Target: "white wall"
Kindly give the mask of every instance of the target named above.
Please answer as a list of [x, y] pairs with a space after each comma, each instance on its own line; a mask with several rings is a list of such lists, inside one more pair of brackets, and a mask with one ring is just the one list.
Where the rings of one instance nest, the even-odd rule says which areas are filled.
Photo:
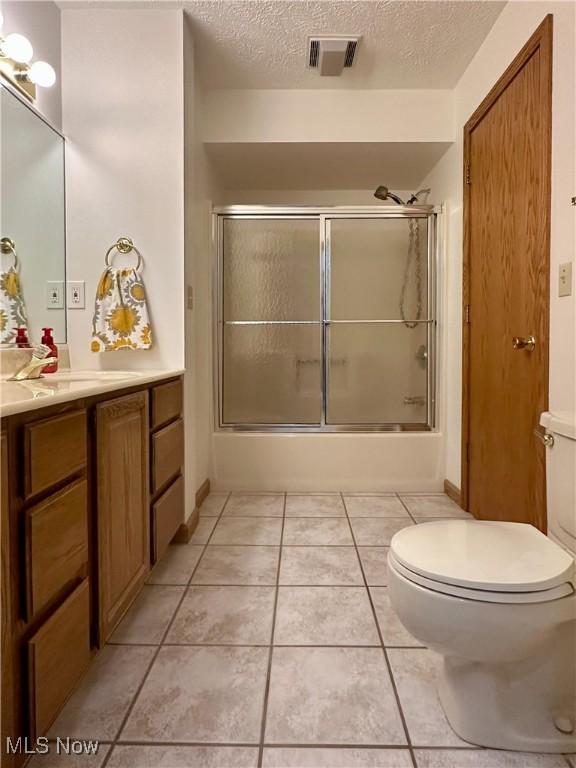
[[[182, 368], [184, 363], [184, 99], [183, 76], [183, 13], [177, 10], [79, 8], [62, 11], [63, 55], [63, 128], [67, 139], [66, 162], [68, 253], [68, 279], [86, 281], [86, 310], [69, 310], [69, 344], [74, 368]], [[143, 277], [146, 287], [154, 341], [152, 350], [91, 353], [90, 346], [95, 289], [104, 267], [105, 250], [120, 236], [130, 236], [141, 251], [144, 261]], [[134, 264], [133, 254], [115, 258], [115, 264]]]
[[558, 264], [567, 261], [574, 261], [575, 243], [574, 209], [570, 204], [570, 197], [574, 195], [575, 161], [575, 102], [576, 86], [574, 48], [575, 30], [575, 5], [568, 2], [524, 2], [517, 0], [507, 4], [455, 89], [455, 115], [457, 140], [421, 185], [432, 187], [432, 198], [447, 202], [447, 256], [445, 289], [447, 334], [446, 363], [446, 478], [460, 486], [461, 383], [462, 195], [462, 129], [467, 120], [548, 12], [554, 14], [553, 78], [552, 194], [550, 344], [550, 408], [574, 411], [576, 390], [575, 361], [576, 339], [575, 298], [557, 298]]
[[2, 35], [6, 35], [15, 32], [25, 35], [32, 44], [34, 51], [33, 60], [43, 60], [51, 64], [56, 73], [56, 83], [50, 88], [37, 88], [37, 98], [34, 106], [57, 128], [61, 127], [62, 114], [61, 97], [62, 76], [61, 67], [61, 29], [60, 10], [56, 4], [50, 0], [3, 0], [0, 4], [4, 17]]
[[453, 140], [452, 92], [448, 90], [372, 90], [368, 91], [316, 90], [215, 90], [207, 92], [202, 115], [202, 133], [204, 141], [213, 142], [443, 142]]

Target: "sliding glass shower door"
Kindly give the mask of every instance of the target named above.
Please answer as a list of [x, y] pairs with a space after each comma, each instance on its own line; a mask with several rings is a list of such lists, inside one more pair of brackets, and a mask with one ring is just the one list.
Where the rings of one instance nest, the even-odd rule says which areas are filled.
[[218, 427], [226, 429], [307, 429], [317, 431], [431, 429], [434, 421], [434, 314], [433, 283], [435, 212], [430, 208], [400, 208], [381, 213], [350, 209], [293, 212], [223, 213], [218, 215], [217, 326], [217, 395]]

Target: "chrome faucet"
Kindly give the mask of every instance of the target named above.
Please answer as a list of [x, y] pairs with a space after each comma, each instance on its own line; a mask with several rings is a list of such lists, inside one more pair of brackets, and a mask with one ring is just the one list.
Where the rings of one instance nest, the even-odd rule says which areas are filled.
[[39, 344], [33, 348], [31, 359], [12, 376], [7, 380], [12, 381], [19, 381], [40, 378], [42, 369], [48, 365], [56, 362], [56, 358], [52, 357], [47, 357], [51, 350], [47, 345]]

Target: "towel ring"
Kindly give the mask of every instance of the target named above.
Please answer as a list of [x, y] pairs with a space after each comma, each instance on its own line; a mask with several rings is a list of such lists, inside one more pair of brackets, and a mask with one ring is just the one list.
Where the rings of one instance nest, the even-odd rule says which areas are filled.
[[142, 257], [138, 249], [134, 245], [132, 240], [127, 237], [120, 237], [107, 251], [105, 257], [105, 263], [108, 268], [110, 266], [109, 257], [112, 251], [116, 250], [122, 254], [127, 254], [133, 251], [137, 254], [138, 259], [136, 269], [139, 270], [142, 264]]
[[3, 255], [6, 254], [12, 254], [14, 258], [14, 268], [17, 272], [18, 268], [18, 260], [15, 243], [11, 238], [7, 237], [2, 237], [0, 240], [0, 251]]

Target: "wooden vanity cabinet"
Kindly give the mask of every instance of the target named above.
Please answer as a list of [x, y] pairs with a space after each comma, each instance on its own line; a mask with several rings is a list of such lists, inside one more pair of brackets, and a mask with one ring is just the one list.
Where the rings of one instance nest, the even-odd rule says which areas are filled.
[[45, 735], [89, 666], [91, 658], [108, 639], [139, 592], [149, 573], [151, 557], [157, 558], [165, 550], [184, 519], [182, 384], [178, 378], [9, 416], [3, 420], [1, 439], [2, 500], [1, 513], [1, 670], [0, 751], [2, 768], [21, 768], [28, 756], [6, 754], [6, 737], [32, 739]]

